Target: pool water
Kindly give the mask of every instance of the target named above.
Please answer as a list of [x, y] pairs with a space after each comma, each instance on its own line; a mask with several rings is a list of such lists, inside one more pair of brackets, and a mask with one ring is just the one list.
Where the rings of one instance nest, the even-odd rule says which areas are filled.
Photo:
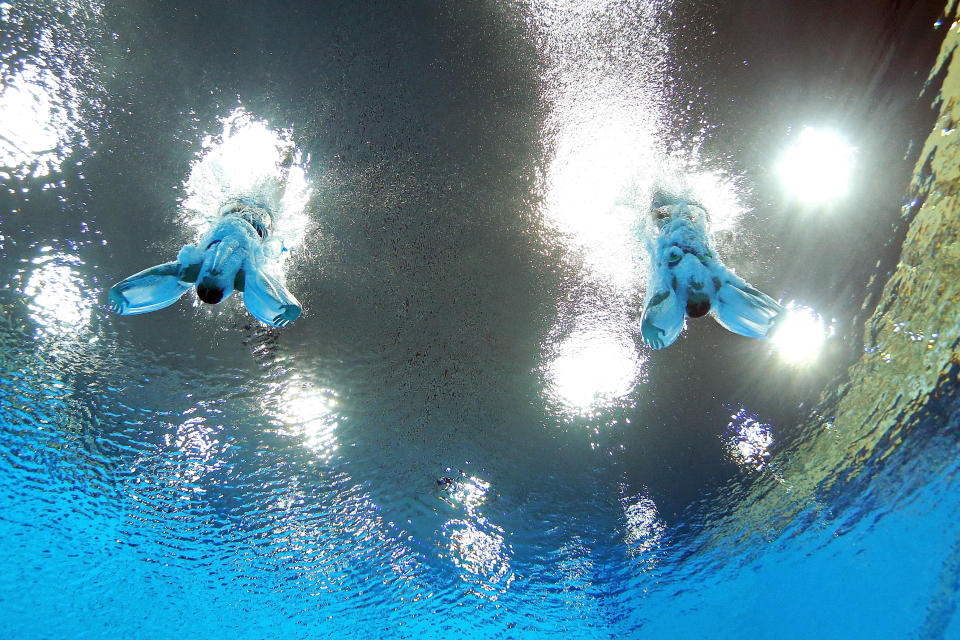
[[[0, 2], [0, 637], [21, 638], [642, 638], [960, 638], [957, 604], [960, 581], [957, 299], [952, 45], [957, 38], [953, 3], [743, 2], [728, 7], [678, 0], [359, 3], [122, 3]], [[642, 223], [656, 189], [686, 190], [707, 207], [718, 249], [728, 267], [791, 309], [796, 328], [771, 341], [737, 337], [707, 318], [691, 320], [675, 345], [654, 352], [638, 332], [648, 272]], [[213, 308], [188, 295], [168, 309], [138, 316], [113, 316], [105, 298], [111, 285], [196, 241], [224, 199], [254, 195], [276, 211], [271, 267], [303, 304], [305, 314], [284, 330], [265, 327], [246, 313], [239, 295]]]

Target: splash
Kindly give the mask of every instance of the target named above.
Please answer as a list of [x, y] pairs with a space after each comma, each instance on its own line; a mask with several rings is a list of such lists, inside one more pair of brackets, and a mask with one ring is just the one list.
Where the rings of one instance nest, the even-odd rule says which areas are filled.
[[279, 264], [286, 256], [284, 249], [294, 249], [302, 244], [309, 221], [305, 211], [311, 192], [306, 176], [309, 160], [293, 143], [292, 130], [271, 128], [266, 121], [255, 117], [241, 106], [221, 120], [222, 132], [207, 135], [183, 185], [185, 196], [182, 205], [185, 222], [193, 231], [196, 241], [210, 225], [223, 203], [230, 198], [247, 196], [266, 204], [274, 213], [274, 232], [264, 245], [265, 253]]

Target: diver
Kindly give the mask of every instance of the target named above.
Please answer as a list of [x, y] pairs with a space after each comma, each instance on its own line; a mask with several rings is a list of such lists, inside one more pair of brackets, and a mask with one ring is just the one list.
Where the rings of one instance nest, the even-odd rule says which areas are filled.
[[111, 310], [122, 315], [140, 314], [164, 308], [172, 304], [195, 285], [197, 297], [204, 303], [216, 304], [227, 298], [235, 291], [242, 292], [246, 309], [265, 324], [281, 327], [287, 326], [299, 317], [303, 308], [294, 296], [279, 281], [263, 269], [266, 259], [262, 246], [272, 230], [272, 213], [265, 205], [248, 198], [236, 198], [226, 202], [219, 210], [219, 217], [197, 245], [187, 245], [180, 250], [176, 260], [149, 268], [125, 279], [112, 287], [108, 296]]
[[644, 341], [654, 349], [660, 349], [673, 343], [682, 331], [686, 317], [697, 318], [709, 313], [722, 326], [732, 332], [749, 337], [765, 337], [785, 309], [767, 295], [755, 289], [723, 264], [716, 255], [706, 212], [698, 203], [660, 193], [656, 195], [651, 206], [651, 231], [648, 235], [649, 277], [641, 324], [641, 335]]

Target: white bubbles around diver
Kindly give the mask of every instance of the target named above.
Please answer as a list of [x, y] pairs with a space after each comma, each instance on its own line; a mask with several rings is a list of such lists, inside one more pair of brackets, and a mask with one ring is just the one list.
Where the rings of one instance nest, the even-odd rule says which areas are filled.
[[791, 194], [806, 203], [813, 204], [829, 202], [845, 195], [848, 191], [855, 149], [838, 134], [832, 131], [813, 128], [808, 126], [802, 129], [793, 145], [785, 151], [778, 166], [778, 172], [784, 185]]
[[785, 307], [785, 316], [776, 323], [770, 334], [770, 340], [774, 349], [781, 359], [791, 364], [810, 364], [817, 359], [826, 341], [834, 332], [834, 326], [826, 324], [821, 316], [812, 308], [790, 302]]
[[311, 191], [306, 175], [309, 160], [294, 144], [292, 130], [271, 127], [267, 121], [256, 117], [240, 106], [220, 121], [223, 129], [218, 133], [205, 135], [198, 157], [191, 163], [190, 171], [183, 185], [185, 196], [182, 205], [186, 213], [187, 222], [199, 238], [224, 202], [233, 197], [253, 197], [268, 206], [274, 213], [273, 233], [266, 249], [280, 257], [283, 248], [292, 249], [302, 244], [309, 220], [304, 211]]

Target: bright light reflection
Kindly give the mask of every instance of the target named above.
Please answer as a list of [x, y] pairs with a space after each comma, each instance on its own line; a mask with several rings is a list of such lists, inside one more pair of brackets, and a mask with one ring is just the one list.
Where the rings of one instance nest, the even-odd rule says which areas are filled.
[[224, 466], [220, 455], [225, 449], [218, 448], [215, 436], [217, 429], [205, 425], [205, 418], [198, 416], [187, 420], [178, 426], [175, 438], [175, 445], [184, 454], [185, 464], [179, 471], [178, 475], [188, 483], [196, 483], [205, 476]]
[[490, 483], [475, 477], [469, 476], [465, 476], [454, 484], [448, 494], [448, 498], [452, 501], [462, 506], [468, 514], [473, 514], [476, 508], [486, 500], [486, 495], [490, 487]]
[[559, 354], [549, 366], [548, 377], [552, 394], [565, 404], [584, 413], [595, 406], [626, 396], [633, 389], [642, 363], [633, 343], [627, 335], [612, 332], [602, 327], [575, 332], [560, 345]]
[[480, 522], [489, 531], [485, 531], [473, 521], [455, 520], [447, 523], [448, 533], [450, 541], [449, 550], [454, 563], [458, 567], [470, 573], [488, 579], [495, 584], [505, 577], [508, 583], [511, 578], [509, 560], [502, 529], [485, 522]]
[[273, 233], [265, 246], [268, 256], [281, 259], [287, 255], [282, 249], [294, 249], [303, 242], [309, 220], [304, 211], [311, 191], [306, 178], [309, 159], [294, 145], [291, 129], [272, 129], [266, 121], [255, 118], [240, 106], [222, 121], [223, 131], [216, 135], [207, 135], [184, 183], [185, 198], [182, 204], [187, 213], [187, 223], [194, 228], [197, 238], [205, 231], [223, 203], [233, 197], [244, 196], [253, 197], [270, 207], [275, 215]]
[[744, 468], [751, 468], [758, 471], [764, 469], [767, 465], [770, 455], [769, 448], [773, 445], [774, 440], [770, 425], [759, 423], [754, 417], [742, 409], [733, 414], [727, 430], [728, 436], [725, 441], [725, 445], [735, 463]]
[[443, 532], [449, 541], [447, 549], [451, 559], [457, 567], [486, 581], [479, 586], [488, 590], [496, 585], [506, 589], [514, 579], [510, 567], [511, 548], [505, 543], [504, 530], [490, 522], [480, 511], [480, 506], [486, 502], [491, 484], [477, 477], [462, 475], [449, 488], [442, 498], [452, 506], [461, 509], [464, 517], [451, 519], [444, 524]]
[[49, 246], [43, 249], [44, 254], [32, 261], [39, 266], [32, 271], [23, 290], [24, 294], [32, 299], [28, 306], [30, 317], [40, 327], [39, 332], [53, 334], [70, 334], [87, 325], [90, 319], [93, 303], [88, 286], [70, 265], [83, 264], [77, 257], [65, 254], [54, 254]]
[[[26, 64], [19, 73], [8, 78], [3, 77], [0, 92], [0, 168], [20, 169], [19, 176], [42, 177], [59, 170], [64, 159], [73, 152], [69, 144], [72, 138], [80, 134], [77, 124], [81, 100], [76, 88], [68, 84], [69, 73], [58, 74], [35, 64]], [[0, 177], [6, 175], [0, 170]]]
[[621, 498], [620, 502], [624, 510], [626, 523], [625, 541], [632, 553], [639, 555], [654, 551], [660, 547], [666, 528], [665, 524], [660, 518], [656, 504], [648, 494], [644, 493], [638, 496]]
[[325, 460], [329, 460], [337, 450], [338, 444], [335, 432], [338, 425], [337, 415], [335, 411], [337, 393], [330, 389], [319, 388], [295, 378], [280, 394], [277, 400], [279, 417], [293, 429], [295, 434], [302, 437], [304, 444]]
[[778, 167], [782, 181], [791, 193], [802, 200], [812, 204], [830, 201], [846, 194], [852, 168], [855, 149], [834, 132], [805, 127], [800, 133], [796, 142], [784, 154]]
[[833, 328], [824, 326], [821, 316], [810, 308], [790, 302], [786, 306], [786, 315], [776, 323], [771, 333], [770, 338], [774, 348], [782, 359], [793, 364], [811, 363], [817, 359], [827, 337], [833, 334]]

